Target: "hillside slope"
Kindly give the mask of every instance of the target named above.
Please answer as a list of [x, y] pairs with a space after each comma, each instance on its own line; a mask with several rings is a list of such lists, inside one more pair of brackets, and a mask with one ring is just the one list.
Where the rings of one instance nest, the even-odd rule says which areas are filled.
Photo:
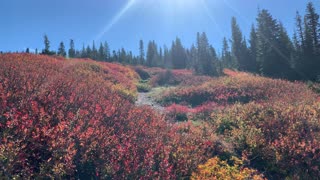
[[[320, 176], [320, 114], [319, 97], [304, 84], [270, 79], [240, 72], [226, 71], [226, 76], [217, 78], [193, 75], [189, 70], [176, 70], [168, 71], [160, 68], [128, 67], [113, 63], [97, 62], [87, 59], [70, 59], [27, 54], [2, 54], [0, 60], [0, 178], [66, 178], [89, 179], [93, 178], [108, 179], [191, 179], [216, 178], [220, 179], [275, 178], [311, 178]], [[165, 107], [161, 115], [151, 107], [134, 105], [138, 95], [137, 87], [142, 78], [152, 87], [163, 87], [152, 96]]]

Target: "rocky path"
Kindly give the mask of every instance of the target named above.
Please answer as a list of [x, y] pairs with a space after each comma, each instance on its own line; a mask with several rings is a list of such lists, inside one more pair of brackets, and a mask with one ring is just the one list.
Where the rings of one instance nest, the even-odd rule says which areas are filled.
[[138, 93], [138, 98], [136, 102], [136, 105], [139, 106], [149, 106], [158, 111], [161, 113], [163, 113], [165, 109], [165, 108], [156, 102], [154, 100], [151, 95], [152, 93], [152, 91], [151, 91], [147, 93]]

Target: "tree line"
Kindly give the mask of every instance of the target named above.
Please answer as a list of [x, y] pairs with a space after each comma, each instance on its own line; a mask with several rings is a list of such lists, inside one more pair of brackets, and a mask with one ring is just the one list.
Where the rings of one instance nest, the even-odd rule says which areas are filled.
[[295, 18], [296, 26], [293, 37], [291, 39], [282, 23], [273, 17], [267, 9], [258, 10], [258, 13], [255, 25], [252, 25], [250, 34], [248, 40], [243, 34], [234, 16], [231, 20], [231, 28], [232, 34], [230, 39], [223, 38], [222, 43], [222, 49], [219, 56], [214, 47], [209, 43], [206, 32], [197, 33], [196, 37], [196, 41], [190, 48], [186, 48], [178, 37], [173, 41], [170, 47], [165, 46], [161, 47], [154, 41], [149, 41], [146, 47], [146, 53], [143, 40], [139, 40], [139, 54], [135, 55], [130, 51], [128, 51], [123, 48], [111, 51], [107, 42], [100, 43], [98, 48], [94, 41], [91, 45], [83, 46], [81, 50], [76, 50], [73, 39], [70, 40], [70, 48], [66, 51], [64, 43], [61, 42], [57, 52], [50, 51], [50, 43], [46, 34], [44, 37], [44, 43], [45, 47], [40, 54], [53, 55], [57, 55], [72, 58], [90, 58], [97, 61], [116, 62], [133, 65], [142, 65], [150, 67], [159, 67], [171, 69], [192, 69], [196, 74], [214, 76], [220, 76], [223, 68], [228, 68], [255, 73], [274, 78], [283, 78], [293, 80], [319, 80], [320, 72], [320, 30], [319, 15], [311, 1], [307, 5], [305, 15], [302, 17], [298, 11]]

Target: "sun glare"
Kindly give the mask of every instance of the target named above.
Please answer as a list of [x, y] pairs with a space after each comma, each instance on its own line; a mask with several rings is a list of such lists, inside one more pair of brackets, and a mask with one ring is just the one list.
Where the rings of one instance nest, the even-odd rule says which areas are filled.
[[136, 2], [138, 0], [128, 0], [124, 7], [114, 16], [111, 20], [103, 29], [96, 37], [95, 39], [98, 40], [112, 28], [120, 19]]
[[192, 8], [196, 8], [199, 3], [199, 0], [165, 0], [163, 1], [169, 8], [173, 8], [177, 10], [187, 10], [185, 11], [192, 9]]

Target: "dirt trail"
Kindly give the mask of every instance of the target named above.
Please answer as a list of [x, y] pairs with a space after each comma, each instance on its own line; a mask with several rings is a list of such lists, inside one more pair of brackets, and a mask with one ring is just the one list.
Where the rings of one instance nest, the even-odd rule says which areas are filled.
[[139, 106], [149, 106], [161, 113], [163, 113], [165, 109], [165, 108], [158, 103], [153, 100], [151, 96], [152, 92], [151, 90], [150, 92], [146, 93], [138, 93], [138, 98], [136, 102], [136, 105]]

